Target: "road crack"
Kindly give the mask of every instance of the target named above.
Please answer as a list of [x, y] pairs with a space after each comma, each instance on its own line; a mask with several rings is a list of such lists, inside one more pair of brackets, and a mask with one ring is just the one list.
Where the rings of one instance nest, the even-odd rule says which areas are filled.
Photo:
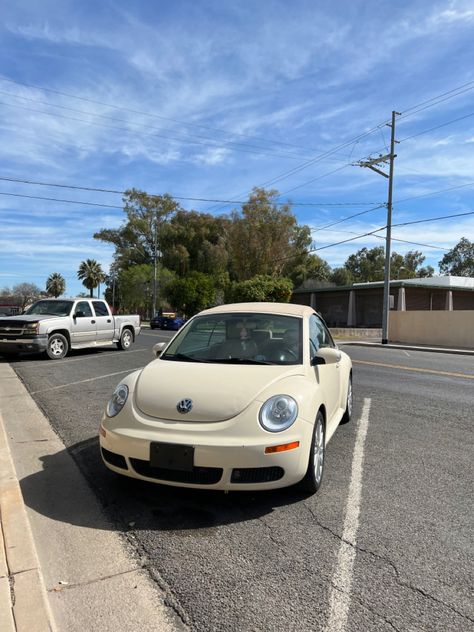
[[474, 623], [474, 619], [468, 615], [458, 610], [453, 606], [437, 598], [421, 588], [412, 584], [407, 581], [402, 579], [400, 572], [394, 562], [387, 557], [374, 552], [369, 549], [360, 546], [355, 543], [345, 539], [326, 525], [320, 522], [314, 511], [307, 505], [303, 501], [303, 505], [314, 519], [316, 523], [320, 528], [329, 533], [337, 540], [353, 548], [357, 551], [366, 554], [387, 564], [393, 571], [397, 584], [401, 587], [406, 588], [440, 605], [460, 617], [470, 622]]

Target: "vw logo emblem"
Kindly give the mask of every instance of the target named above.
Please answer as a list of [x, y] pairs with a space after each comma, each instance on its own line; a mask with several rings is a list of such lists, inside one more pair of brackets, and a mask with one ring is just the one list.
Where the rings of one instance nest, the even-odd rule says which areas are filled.
[[181, 414], [185, 414], [191, 411], [193, 406], [193, 403], [191, 399], [183, 399], [179, 401], [177, 405], [177, 409]]

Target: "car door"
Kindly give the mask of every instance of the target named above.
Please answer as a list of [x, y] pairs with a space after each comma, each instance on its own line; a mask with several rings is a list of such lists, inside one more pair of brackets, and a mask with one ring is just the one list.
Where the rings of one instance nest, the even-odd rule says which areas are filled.
[[79, 301], [76, 305], [72, 316], [71, 335], [71, 340], [72, 344], [94, 343], [96, 338], [96, 325], [95, 318], [90, 305], [89, 301]]
[[[332, 426], [336, 425], [335, 415], [340, 407], [341, 395], [341, 375], [340, 362], [329, 364], [323, 364], [314, 366], [314, 376], [322, 391], [326, 406], [328, 427], [326, 435], [332, 433]], [[326, 326], [320, 317], [313, 313], [309, 320], [310, 358], [314, 357], [320, 348], [328, 347], [331, 348], [337, 348]]]
[[92, 301], [94, 311], [96, 316], [97, 336], [97, 342], [110, 342], [113, 340], [114, 332], [114, 318], [110, 315], [108, 307], [104, 301]]

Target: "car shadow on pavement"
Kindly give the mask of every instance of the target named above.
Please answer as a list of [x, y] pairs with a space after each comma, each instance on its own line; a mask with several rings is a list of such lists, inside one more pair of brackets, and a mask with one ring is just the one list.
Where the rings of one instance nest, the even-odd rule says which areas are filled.
[[275, 508], [300, 502], [308, 496], [294, 488], [263, 491], [229, 492], [173, 487], [140, 481], [116, 474], [106, 469], [100, 457], [98, 439], [93, 437], [59, 452], [40, 457], [43, 469], [22, 479], [20, 483], [25, 503], [28, 507], [52, 520], [94, 529], [116, 530], [121, 532], [143, 530], [187, 532], [193, 530], [204, 535], [209, 535], [209, 531], [219, 526], [255, 520], [273, 512]]

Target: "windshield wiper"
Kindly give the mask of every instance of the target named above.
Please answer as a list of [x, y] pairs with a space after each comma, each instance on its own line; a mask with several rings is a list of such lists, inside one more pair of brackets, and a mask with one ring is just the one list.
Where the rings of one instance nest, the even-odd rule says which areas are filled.
[[249, 358], [243, 358], [235, 357], [233, 358], [217, 358], [212, 360], [213, 363], [241, 364], [269, 365], [274, 364], [271, 362], [257, 360]]
[[181, 361], [190, 362], [209, 362], [208, 360], [204, 359], [198, 359], [194, 357], [182, 353], [178, 353], [173, 355], [167, 354], [163, 355], [161, 358], [165, 360]]

